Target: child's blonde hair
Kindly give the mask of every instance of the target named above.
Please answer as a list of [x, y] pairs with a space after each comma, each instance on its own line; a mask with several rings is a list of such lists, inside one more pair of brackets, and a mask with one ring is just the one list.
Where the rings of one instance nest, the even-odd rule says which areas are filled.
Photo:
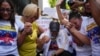
[[24, 9], [22, 14], [24, 15], [22, 16], [34, 17], [32, 16], [38, 15], [36, 14], [40, 12], [37, 12], [38, 7], [37, 6], [36, 4], [30, 3], [32, 4], [28, 4]]

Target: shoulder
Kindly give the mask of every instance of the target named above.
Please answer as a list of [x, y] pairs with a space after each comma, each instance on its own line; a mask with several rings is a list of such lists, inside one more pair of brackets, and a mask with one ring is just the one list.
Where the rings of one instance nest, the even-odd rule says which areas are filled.
[[22, 16], [15, 16], [15, 23], [22, 23], [22, 21], [21, 20]]
[[24, 28], [24, 24], [21, 20], [22, 16], [15, 16], [15, 23], [20, 31], [21, 30]]

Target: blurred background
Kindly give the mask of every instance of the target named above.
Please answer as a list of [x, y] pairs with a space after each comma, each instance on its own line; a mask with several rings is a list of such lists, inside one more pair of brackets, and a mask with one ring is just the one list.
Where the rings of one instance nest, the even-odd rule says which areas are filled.
[[[54, 8], [57, 0], [12, 0], [16, 8], [16, 11], [18, 15], [22, 15], [22, 11], [25, 6], [30, 3], [34, 3], [38, 5], [40, 9], [41, 7], [41, 10], [44, 10], [44, 8]], [[61, 8], [64, 9], [71, 9], [68, 7], [67, 0], [64, 0], [62, 4], [61, 3]]]

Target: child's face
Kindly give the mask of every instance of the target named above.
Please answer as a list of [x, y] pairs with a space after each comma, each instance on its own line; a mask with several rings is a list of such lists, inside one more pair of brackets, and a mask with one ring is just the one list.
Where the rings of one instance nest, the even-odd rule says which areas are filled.
[[57, 37], [58, 33], [59, 32], [54, 31], [52, 33], [51, 31], [51, 35], [54, 37]]

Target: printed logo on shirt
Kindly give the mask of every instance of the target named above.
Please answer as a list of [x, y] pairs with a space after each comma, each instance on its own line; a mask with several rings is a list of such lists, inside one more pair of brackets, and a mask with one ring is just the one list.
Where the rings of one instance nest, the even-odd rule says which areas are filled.
[[53, 41], [55, 40], [51, 41], [49, 48], [49, 50], [58, 50], [58, 47], [56, 39], [55, 41]]
[[99, 43], [100, 45], [100, 27], [96, 26], [97, 25], [90, 24], [93, 25], [91, 29], [90, 27], [90, 30], [87, 31], [88, 33], [89, 38], [93, 41], [94, 44], [98, 44]]
[[87, 26], [87, 31], [91, 30], [92, 29], [98, 25], [95, 23], [91, 23], [91, 24]]
[[[7, 28], [5, 28], [6, 26], [4, 26], [4, 28], [3, 27], [2, 28], [0, 27], [0, 46], [12, 46], [13, 43], [14, 41], [14, 39], [15, 38], [17, 33], [16, 32], [15, 30], [11, 30], [10, 26], [7, 26], [8, 27], [8, 29]], [[5, 30], [4, 30], [5, 29]], [[9, 30], [8, 30], [9, 29]]]

